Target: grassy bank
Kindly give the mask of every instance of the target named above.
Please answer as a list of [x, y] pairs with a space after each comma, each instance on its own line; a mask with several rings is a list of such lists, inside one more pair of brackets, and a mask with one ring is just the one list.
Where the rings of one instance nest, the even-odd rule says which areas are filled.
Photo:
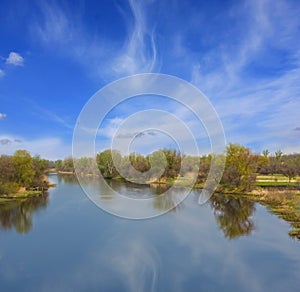
[[299, 240], [300, 240], [300, 191], [294, 190], [280, 190], [276, 188], [265, 188], [261, 189], [258, 189], [248, 193], [229, 193], [229, 192], [222, 194], [225, 196], [236, 199], [240, 198], [255, 202], [265, 206], [272, 213], [289, 223], [291, 228], [289, 232], [290, 236]]
[[298, 176], [290, 180], [285, 176], [279, 174], [275, 174], [273, 175], [261, 175], [257, 176], [256, 181], [256, 186], [261, 187], [289, 187], [294, 188], [299, 186], [300, 188], [300, 177]]
[[25, 199], [31, 197], [38, 196], [43, 194], [43, 191], [37, 190], [33, 191], [31, 190], [29, 191], [20, 192], [16, 193], [7, 195], [4, 195], [0, 196], [0, 203], [3, 203], [8, 202], [12, 200]]

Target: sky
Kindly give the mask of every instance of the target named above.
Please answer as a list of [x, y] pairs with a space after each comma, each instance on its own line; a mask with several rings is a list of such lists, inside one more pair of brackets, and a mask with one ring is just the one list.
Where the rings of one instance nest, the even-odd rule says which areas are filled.
[[[140, 73], [159, 73], [173, 75], [189, 82], [201, 90], [213, 105], [222, 123], [227, 142], [237, 143], [250, 147], [257, 153], [267, 148], [272, 152], [280, 149], [286, 153], [300, 152], [300, 41], [300, 1], [274, 1], [258, 0], [236, 1], [183, 1], [177, 0], [155, 1], [113, 0], [91, 1], [16, 1], [0, 1], [0, 154], [11, 154], [17, 149], [27, 149], [33, 155], [39, 154], [48, 159], [63, 158], [72, 154], [72, 136], [77, 119], [86, 102], [102, 87], [120, 78]], [[155, 108], [167, 110], [184, 121], [191, 130], [204, 153], [209, 143], [208, 137], [202, 144], [203, 126], [179, 104], [159, 96], [149, 96], [142, 99], [133, 98], [119, 105], [108, 114], [100, 128], [97, 138], [98, 150], [104, 150], [120, 125], [131, 115], [138, 111]], [[142, 152], [152, 151], [155, 147], [175, 145], [173, 139], [161, 133], [148, 131], [133, 140], [134, 149]]]

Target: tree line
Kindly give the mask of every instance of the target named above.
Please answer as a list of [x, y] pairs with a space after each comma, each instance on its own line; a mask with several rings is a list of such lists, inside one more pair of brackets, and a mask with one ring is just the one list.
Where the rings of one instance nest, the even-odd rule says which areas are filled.
[[96, 159], [86, 157], [75, 159], [68, 157], [63, 160], [49, 161], [36, 156], [32, 157], [29, 152], [22, 150], [16, 151], [14, 155], [10, 156], [0, 155], [0, 194], [12, 193], [18, 190], [21, 186], [27, 188], [38, 187], [44, 185], [44, 173], [47, 168], [51, 167], [55, 167], [57, 171], [74, 173], [74, 161], [76, 165], [76, 173], [79, 175], [97, 175], [100, 171], [104, 178], [108, 179], [121, 178], [131, 180], [137, 175], [142, 180], [166, 182], [179, 177], [188, 177], [196, 173], [196, 183], [201, 185], [205, 183], [209, 173], [212, 160], [220, 162], [226, 158], [225, 167], [220, 184], [223, 188], [242, 191], [251, 191], [255, 186], [256, 178], [257, 174], [268, 175], [281, 174], [287, 177], [289, 182], [298, 175], [300, 175], [300, 154], [284, 154], [279, 150], [272, 154], [268, 150], [264, 150], [261, 154], [254, 153], [251, 149], [241, 145], [235, 144], [228, 144], [226, 151], [223, 155], [216, 155], [212, 154], [199, 157], [187, 155], [182, 155], [179, 151], [172, 149], [162, 149], [145, 156], [138, 153], [132, 153], [127, 156], [122, 156], [121, 153], [115, 150], [106, 150], [97, 154]]
[[32, 157], [28, 151], [24, 150], [17, 150], [12, 156], [2, 155], [0, 157], [0, 195], [7, 194], [15, 193], [22, 187], [27, 189], [34, 188], [39, 188], [44, 187], [48, 184], [45, 179], [45, 172], [48, 167], [50, 162], [48, 160], [42, 159], [39, 155]]
[[[217, 161], [219, 156], [221, 162], [222, 158], [226, 159], [224, 172], [220, 184], [221, 187], [228, 189], [243, 191], [251, 191], [255, 186], [257, 175], [269, 175], [280, 174], [286, 176], [290, 181], [298, 175], [300, 175], [300, 154], [284, 154], [279, 150], [272, 154], [268, 150], [264, 150], [261, 154], [254, 153], [250, 148], [237, 144], [229, 144], [226, 149], [226, 153], [222, 155], [205, 155], [200, 157], [187, 155], [183, 155], [179, 152], [173, 149], [162, 149], [145, 156], [138, 153], [132, 153], [127, 156], [122, 156], [121, 153], [115, 150], [106, 150], [96, 155], [96, 166], [94, 165], [95, 161], [91, 158], [85, 158], [75, 159], [77, 174], [85, 174], [96, 175], [99, 169], [104, 178], [109, 179], [120, 178], [122, 177], [131, 180], [136, 174], [136, 170], [141, 179], [157, 179], [164, 181], [175, 179], [178, 177], [187, 177], [196, 172], [197, 177], [196, 184], [204, 184], [208, 176], [212, 160]], [[55, 163], [58, 170], [74, 172], [74, 163], [73, 158], [69, 157], [64, 160], [60, 160]], [[164, 166], [164, 170], [159, 177], [155, 177], [156, 171]], [[115, 166], [115, 162], [119, 165], [119, 169]], [[120, 168], [122, 175], [120, 174]]]

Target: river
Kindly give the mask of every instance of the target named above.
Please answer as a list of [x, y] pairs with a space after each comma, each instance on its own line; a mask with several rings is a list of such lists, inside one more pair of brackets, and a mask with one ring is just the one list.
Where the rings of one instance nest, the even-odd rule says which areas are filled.
[[[148, 220], [132, 220], [119, 218], [100, 209], [87, 197], [74, 177], [51, 175], [49, 179], [57, 184], [55, 188], [51, 188], [48, 194], [22, 203], [1, 204], [0, 209], [0, 291], [7, 291], [219, 291], [296, 291], [300, 286], [300, 242], [288, 236], [289, 224], [268, 211], [265, 206], [243, 199], [225, 199], [220, 196], [214, 197], [204, 205], [198, 205], [199, 191], [195, 190], [178, 206], [166, 214]], [[122, 184], [122, 191], [131, 194], [147, 194], [152, 191], [149, 187]], [[172, 202], [157, 201], [150, 208], [164, 209], [169, 207]], [[100, 187], [91, 180], [90, 188]]]

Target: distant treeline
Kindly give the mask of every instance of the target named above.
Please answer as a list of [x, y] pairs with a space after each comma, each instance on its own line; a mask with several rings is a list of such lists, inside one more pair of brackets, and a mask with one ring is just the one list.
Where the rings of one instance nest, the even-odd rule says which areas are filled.
[[32, 157], [28, 151], [24, 150], [18, 150], [11, 156], [4, 155], [0, 156], [0, 195], [7, 194], [16, 193], [21, 187], [25, 187], [27, 189], [42, 187], [46, 186], [48, 184], [45, 180], [45, 171], [50, 165], [52, 163], [47, 160], [40, 158], [40, 156], [36, 156]]
[[[192, 173], [197, 172], [197, 184], [204, 184], [207, 178], [209, 172], [212, 159], [220, 158], [220, 161], [226, 157], [225, 169], [221, 181], [221, 186], [227, 189], [231, 189], [243, 191], [250, 191], [255, 187], [256, 177], [259, 174], [267, 175], [280, 174], [284, 175], [290, 180], [300, 174], [300, 154], [291, 154], [285, 155], [279, 150], [274, 153], [264, 150], [261, 155], [253, 152], [249, 148], [236, 144], [229, 144], [224, 155], [205, 155], [201, 157], [182, 155], [177, 150], [164, 149], [154, 152], [146, 156], [137, 153], [133, 153], [128, 156], [122, 156], [118, 151], [112, 150], [106, 150], [98, 154], [96, 158], [97, 166], [92, 158], [75, 159], [77, 174], [88, 175], [97, 175], [99, 169], [104, 177], [108, 179], [119, 178], [121, 177], [119, 172], [115, 166], [113, 161], [117, 161], [122, 170], [122, 176], [129, 179], [136, 176], [135, 170], [139, 172], [142, 179], [147, 172], [147, 177], [151, 177], [151, 173], [156, 174], [156, 167], [161, 167], [163, 161], [165, 161], [164, 171], [158, 179], [164, 181], [176, 178], [180, 176], [187, 177]], [[74, 160], [70, 157], [63, 160], [57, 160], [54, 165], [58, 171], [70, 172], [74, 172]]]
[[[112, 150], [106, 150], [96, 155], [96, 160], [86, 157], [73, 160], [70, 156], [63, 160], [51, 161], [43, 159], [38, 156], [33, 157], [25, 150], [17, 150], [14, 155], [10, 156], [4, 155], [0, 156], [0, 194], [7, 194], [16, 192], [20, 187], [31, 188], [40, 187], [45, 185], [45, 179], [44, 174], [47, 169], [55, 167], [57, 171], [75, 173], [74, 168], [74, 160], [76, 165], [76, 173], [79, 175], [97, 175], [100, 171], [104, 178], [111, 179], [122, 177], [129, 180], [137, 175], [142, 179], [156, 180], [162, 182], [168, 182], [178, 177], [188, 177], [196, 173], [196, 183], [201, 185], [205, 183], [210, 169], [212, 158], [215, 162], [222, 161], [226, 158], [225, 169], [220, 183], [223, 188], [243, 191], [248, 191], [254, 188], [257, 174], [270, 175], [281, 174], [287, 177], [289, 182], [298, 175], [300, 175], [300, 154], [293, 154], [285, 155], [279, 150], [272, 154], [268, 150], [264, 150], [262, 154], [253, 153], [249, 148], [236, 144], [229, 144], [224, 155], [205, 155], [201, 157], [183, 155], [176, 150], [168, 149], [163, 149], [152, 153], [146, 156], [137, 153], [133, 153], [127, 156], [122, 156], [118, 151]], [[163, 165], [163, 170], [158, 178], [156, 176], [157, 172]], [[116, 167], [114, 161], [118, 163], [122, 176]]]

